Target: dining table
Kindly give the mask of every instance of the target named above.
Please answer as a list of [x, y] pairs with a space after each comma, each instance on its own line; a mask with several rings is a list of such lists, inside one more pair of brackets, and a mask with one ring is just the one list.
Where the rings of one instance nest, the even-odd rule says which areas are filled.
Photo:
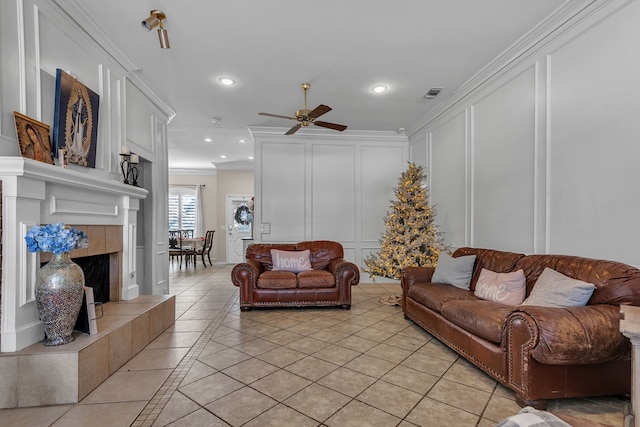
[[200, 249], [204, 244], [205, 240], [205, 239], [204, 235], [203, 237], [181, 238], [180, 239], [182, 243], [182, 248], [185, 249], [186, 247], [190, 247], [196, 250]]
[[[204, 244], [205, 237], [195, 236], [197, 237], [179, 237], [181, 245], [183, 252], [187, 258], [186, 267], [190, 264], [191, 257], [193, 257], [193, 266], [196, 267], [196, 252], [201, 249]], [[186, 251], [192, 252], [187, 254]], [[190, 251], [193, 250], [193, 252]]]

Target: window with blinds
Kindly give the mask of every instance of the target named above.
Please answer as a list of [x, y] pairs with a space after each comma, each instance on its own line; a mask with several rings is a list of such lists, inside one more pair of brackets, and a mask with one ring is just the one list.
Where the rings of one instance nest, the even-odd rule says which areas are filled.
[[196, 222], [196, 192], [195, 187], [175, 186], [177, 187], [170, 187], [169, 191], [168, 204], [169, 230], [194, 230]]

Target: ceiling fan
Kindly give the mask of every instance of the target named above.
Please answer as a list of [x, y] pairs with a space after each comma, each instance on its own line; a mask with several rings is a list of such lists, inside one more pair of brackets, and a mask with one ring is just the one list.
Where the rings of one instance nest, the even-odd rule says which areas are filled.
[[298, 131], [302, 126], [307, 127], [311, 123], [318, 126], [340, 131], [344, 131], [348, 126], [321, 121], [316, 121], [317, 118], [326, 113], [332, 110], [332, 108], [326, 105], [321, 104], [312, 110], [307, 109], [307, 92], [310, 87], [310, 83], [302, 83], [301, 86], [304, 92], [304, 106], [302, 110], [297, 110], [294, 117], [261, 112], [257, 114], [277, 118], [282, 118], [292, 120], [297, 120], [299, 123], [294, 126], [285, 133], [285, 135], [290, 135]]

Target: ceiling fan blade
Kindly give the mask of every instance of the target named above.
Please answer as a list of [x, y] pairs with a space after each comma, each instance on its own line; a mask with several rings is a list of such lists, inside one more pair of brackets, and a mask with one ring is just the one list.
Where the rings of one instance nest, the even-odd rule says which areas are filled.
[[320, 104], [322, 105], [319, 105], [313, 110], [308, 114], [309, 118], [314, 119], [332, 110], [332, 108], [326, 105]]
[[343, 131], [347, 129], [347, 126], [345, 125], [338, 124], [320, 121], [315, 121], [314, 124], [315, 125], [335, 130], [339, 131]]
[[301, 127], [302, 125], [300, 124], [298, 124], [294, 126], [285, 133], [285, 135], [289, 135], [293, 134], [298, 131]]
[[257, 114], [261, 115], [278, 118], [288, 119], [293, 120], [298, 120], [294, 117], [287, 116], [274, 114], [261, 112]]

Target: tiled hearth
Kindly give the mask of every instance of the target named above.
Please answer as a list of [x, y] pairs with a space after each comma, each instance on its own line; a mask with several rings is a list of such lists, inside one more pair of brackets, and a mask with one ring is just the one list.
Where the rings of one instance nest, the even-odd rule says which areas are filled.
[[104, 304], [104, 316], [98, 319], [98, 334], [88, 335], [74, 331], [75, 341], [65, 345], [53, 347], [46, 347], [41, 343], [37, 343], [17, 352], [0, 354], [0, 408], [42, 406], [69, 403], [77, 403], [159, 336], [168, 328], [174, 324], [175, 314], [175, 297], [167, 295], [144, 295], [128, 301], [113, 302]]

